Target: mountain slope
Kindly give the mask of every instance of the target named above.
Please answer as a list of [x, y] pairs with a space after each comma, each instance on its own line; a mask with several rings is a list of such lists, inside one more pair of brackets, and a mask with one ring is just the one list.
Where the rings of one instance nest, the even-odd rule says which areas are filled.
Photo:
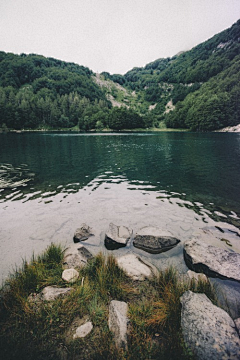
[[[218, 129], [224, 126], [233, 126], [240, 122], [239, 111], [239, 94], [240, 90], [239, 71], [240, 39], [240, 20], [230, 28], [216, 35], [210, 39], [188, 51], [167, 59], [159, 59], [147, 65], [143, 68], [135, 68], [125, 74], [120, 80], [125, 87], [137, 91], [144, 91], [144, 100], [149, 102], [154, 106], [151, 114], [157, 115], [159, 120], [165, 119], [167, 126], [188, 128], [201, 131]], [[171, 111], [167, 110], [167, 105], [171, 103], [177, 107], [171, 106]]]
[[9, 53], [0, 52], [0, 127], [17, 129], [28, 128], [54, 128], [65, 127], [67, 128], [75, 126], [80, 122], [82, 126], [88, 129], [88, 120], [87, 116], [95, 114], [100, 110], [103, 111], [108, 109], [111, 105], [107, 100], [105, 94], [97, 84], [92, 79], [93, 72], [85, 67], [79, 65], [37, 55], [16, 55]]
[[0, 128], [66, 128], [77, 127], [83, 130], [110, 128], [121, 129], [126, 128], [158, 126], [164, 122], [168, 127], [177, 128], [186, 128], [195, 131], [209, 131], [239, 124], [240, 116], [240, 19], [230, 28], [220, 33], [189, 51], [183, 52], [171, 58], [158, 59], [141, 68], [134, 68], [123, 75], [116, 74], [112, 75], [106, 72], [95, 74], [89, 69], [79, 65], [37, 55], [16, 55], [9, 53], [0, 52]]

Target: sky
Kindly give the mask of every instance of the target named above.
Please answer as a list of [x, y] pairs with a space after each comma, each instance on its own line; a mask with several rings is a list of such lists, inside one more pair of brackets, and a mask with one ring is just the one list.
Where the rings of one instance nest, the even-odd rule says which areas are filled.
[[108, 71], [106, 72], [123, 74], [134, 67], [141, 67], [159, 58], [171, 57], [181, 51], [188, 50], [229, 27], [240, 18], [240, 0], [0, 0], [0, 51], [11, 52], [16, 54], [31, 53], [52, 57], [86, 66], [95, 72]]

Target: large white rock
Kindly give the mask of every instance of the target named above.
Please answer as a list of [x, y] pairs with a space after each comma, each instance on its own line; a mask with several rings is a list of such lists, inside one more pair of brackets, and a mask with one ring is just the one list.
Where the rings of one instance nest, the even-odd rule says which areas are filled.
[[76, 329], [76, 333], [73, 335], [73, 339], [79, 338], [83, 338], [85, 337], [92, 331], [93, 327], [92, 322], [88, 321], [88, 322], [80, 326]]
[[77, 244], [73, 244], [73, 245], [67, 248], [64, 252], [63, 267], [67, 269], [76, 268], [80, 268], [86, 265], [89, 259], [93, 258], [93, 256], [87, 248], [82, 245]]
[[73, 269], [65, 269], [62, 274], [62, 279], [67, 282], [73, 283], [77, 280], [79, 276], [79, 272], [77, 270]]
[[117, 258], [117, 262], [120, 268], [122, 268], [128, 275], [129, 276], [135, 280], [139, 280], [142, 281], [147, 278], [148, 278], [153, 275], [153, 274], [156, 270], [154, 267], [149, 264], [144, 263], [144, 261], [139, 259], [140, 258], [133, 254], [128, 254]]
[[187, 290], [180, 299], [182, 304], [181, 320], [181, 324], [184, 340], [186, 344], [192, 351], [198, 360], [240, 359], [240, 340], [234, 323], [230, 316], [223, 310], [212, 304], [205, 294], [197, 294]]
[[240, 254], [233, 252], [228, 251], [196, 240], [188, 240], [184, 245], [184, 255], [185, 261], [188, 267], [192, 270], [198, 272], [202, 272], [209, 276], [215, 276], [240, 282]]
[[108, 323], [110, 331], [113, 333], [115, 342], [117, 347], [120, 348], [127, 349], [127, 333], [128, 321], [129, 321], [127, 317], [128, 307], [127, 303], [126, 303], [122, 301], [113, 300], [110, 302], [109, 311], [109, 318]]

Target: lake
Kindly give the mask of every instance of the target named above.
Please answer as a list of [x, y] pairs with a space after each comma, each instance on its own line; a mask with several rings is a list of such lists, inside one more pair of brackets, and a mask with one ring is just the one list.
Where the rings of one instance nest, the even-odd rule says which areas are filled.
[[[159, 132], [151, 133], [49, 133], [39, 132], [37, 133], [14, 133], [0, 134], [0, 266], [1, 280], [25, 259], [29, 259], [33, 253], [39, 254], [52, 242], [67, 245], [72, 243], [74, 231], [84, 223], [92, 227], [95, 236], [85, 242], [86, 247], [95, 254], [101, 250], [108, 253], [104, 245], [104, 235], [110, 222], [120, 225], [124, 225], [136, 232], [142, 227], [151, 225], [167, 231], [182, 241], [177, 247], [165, 253], [152, 255], [133, 247], [131, 242], [124, 248], [113, 251], [116, 256], [128, 252], [134, 252], [156, 264], [160, 268], [173, 263], [181, 272], [187, 271], [182, 254], [182, 248], [184, 241], [196, 235], [211, 239], [214, 244], [240, 252], [240, 237], [236, 234], [240, 225], [240, 134], [220, 133]], [[223, 239], [228, 239], [230, 243], [226, 243]]]

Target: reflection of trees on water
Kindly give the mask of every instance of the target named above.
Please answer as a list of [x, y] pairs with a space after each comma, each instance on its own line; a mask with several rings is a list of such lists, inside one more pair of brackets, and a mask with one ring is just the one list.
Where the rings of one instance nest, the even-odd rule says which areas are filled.
[[237, 137], [230, 134], [220, 134], [178, 133], [163, 132], [156, 134], [138, 133], [100, 134], [69, 134], [11, 134], [3, 135], [1, 139], [2, 151], [0, 160], [17, 166], [22, 163], [27, 164], [28, 168], [37, 174], [32, 187], [22, 191], [61, 192], [71, 193], [87, 186], [91, 187], [94, 182], [94, 189], [103, 183], [127, 182], [134, 189], [150, 185], [154, 191], [167, 193], [171, 199], [176, 192], [178, 197], [185, 201], [200, 202], [209, 207], [217, 207], [225, 213], [230, 209], [239, 212], [239, 206], [236, 202], [238, 187], [240, 180], [240, 162], [238, 150], [239, 146]]

